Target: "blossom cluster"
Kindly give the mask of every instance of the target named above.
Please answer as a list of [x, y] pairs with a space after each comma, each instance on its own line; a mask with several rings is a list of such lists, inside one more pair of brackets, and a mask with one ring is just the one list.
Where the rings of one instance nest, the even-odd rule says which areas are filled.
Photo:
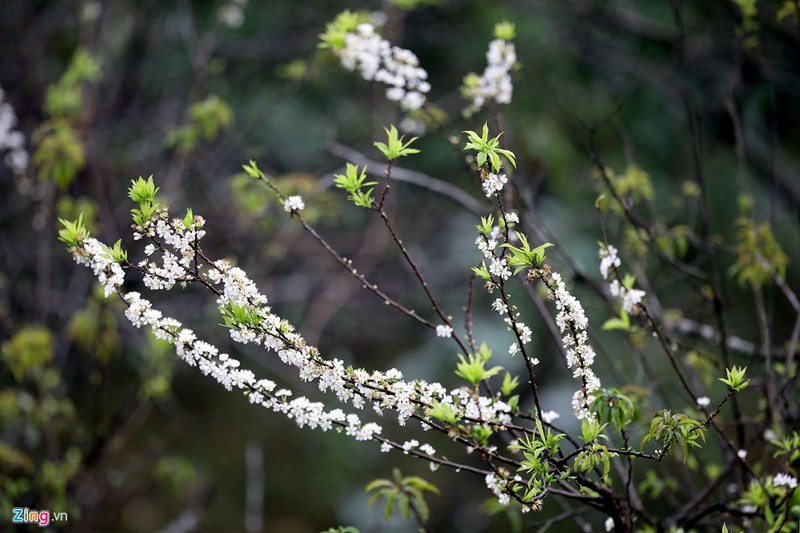
[[398, 102], [402, 109], [407, 111], [419, 109], [427, 101], [425, 96], [430, 90], [430, 85], [427, 81], [427, 72], [419, 66], [419, 60], [412, 51], [395, 46], [378, 34], [372, 24], [362, 23], [356, 29], [345, 36], [345, 46], [337, 52], [344, 67], [351, 71], [357, 68], [365, 80], [377, 81], [387, 85], [386, 96], [391, 101]]
[[482, 187], [487, 198], [491, 197], [495, 194], [501, 192], [508, 180], [506, 174], [501, 174], [489, 173], [482, 182]]
[[[134, 239], [139, 240], [147, 236], [154, 242], [145, 246], [145, 254], [149, 257], [153, 255], [158, 248], [161, 253], [161, 265], [150, 259], [144, 259], [137, 265], [144, 274], [143, 281], [146, 287], [152, 290], [169, 290], [178, 282], [184, 283], [188, 281], [190, 272], [196, 264], [196, 245], [206, 234], [204, 229], [205, 221], [202, 216], [196, 215], [190, 216], [191, 220], [184, 220], [177, 218], [169, 220], [166, 211], [161, 211], [158, 216], [145, 227], [138, 227], [134, 233]], [[166, 249], [161, 245], [172, 247], [173, 251]]]
[[[170, 219], [167, 210], [160, 210], [135, 229], [136, 239], [149, 238], [152, 242], [146, 246], [147, 259], [136, 264], [115, 260], [109, 248], [91, 237], [83, 238], [74, 251], [76, 261], [90, 267], [106, 289], [106, 294], [119, 291], [127, 305], [126, 316], [137, 328], [149, 327], [156, 336], [172, 343], [181, 359], [210, 376], [229, 390], [240, 390], [254, 403], [284, 414], [300, 426], [327, 430], [336, 425], [355, 440], [375, 440], [382, 443], [381, 450], [394, 448], [428, 459], [434, 468], [436, 451], [431, 445], [412, 440], [400, 445], [381, 437], [382, 427], [374, 422], [363, 422], [357, 414], [346, 414], [340, 409], [326, 411], [323, 404], [303, 397], [290, 400], [292, 392], [287, 389], [276, 390], [276, 384], [269, 380], [257, 379], [251, 371], [242, 369], [239, 361], [208, 343], [198, 339], [195, 333], [173, 318], [165, 317], [137, 292], [122, 294], [121, 287], [125, 277], [122, 265], [140, 271], [153, 289], [169, 289], [177, 283], [202, 282], [217, 294], [217, 302], [233, 341], [260, 345], [276, 353], [281, 362], [297, 369], [300, 380], [316, 381], [320, 391], [331, 393], [340, 401], [360, 410], [370, 403], [375, 414], [382, 416], [385, 410], [394, 411], [401, 426], [410, 418], [416, 418], [427, 431], [436, 423], [427, 413], [436, 404], [455, 412], [465, 423], [506, 425], [511, 423], [512, 408], [497, 396], [477, 396], [472, 388], [464, 387], [448, 390], [442, 384], [423, 381], [404, 381], [400, 370], [374, 371], [354, 369], [338, 359], [325, 359], [296, 332], [291, 324], [272, 312], [267, 299], [243, 270], [224, 260], [211, 261], [200, 252], [199, 241], [205, 234], [203, 218], [190, 213], [183, 219]], [[440, 326], [439, 331], [453, 333], [449, 326]], [[152, 255], [161, 255], [162, 263], [155, 261]]]
[[240, 368], [240, 361], [218, 350], [215, 346], [198, 339], [193, 331], [182, 327], [181, 323], [173, 318], [165, 317], [137, 292], [130, 292], [123, 297], [127, 305], [126, 316], [136, 327], [149, 326], [156, 337], [166, 340], [175, 346], [177, 355], [190, 366], [196, 367], [205, 375], [209, 375], [228, 390], [238, 389], [244, 392], [251, 403], [258, 404], [283, 414], [300, 426], [327, 431], [336, 426], [342, 427], [347, 435], [353, 436], [357, 440], [371, 440], [382, 432], [382, 428], [374, 423], [363, 424], [357, 415], [344, 413], [340, 408], [326, 411], [323, 404], [303, 397], [287, 400], [293, 393], [285, 388], [276, 391], [276, 383], [267, 379], [257, 379], [252, 371]]
[[798, 487], [798, 482], [796, 478], [786, 473], [778, 473], [773, 477], [772, 484], [776, 487], [781, 486], [785, 486], [790, 489], [794, 489]]
[[[488, 272], [503, 281], [508, 280], [512, 275], [507, 258], [503, 255], [497, 256], [496, 252], [501, 233], [500, 226], [494, 226], [489, 236], [479, 235], [475, 242], [485, 259], [489, 260]], [[515, 306], [509, 306], [503, 298], [496, 298], [492, 304], [492, 309], [502, 316], [508, 330], [514, 332], [518, 340], [510, 344], [508, 351], [512, 356], [519, 352], [522, 345], [530, 343], [532, 339], [532, 329], [519, 320], [520, 315]], [[506, 222], [520, 222], [516, 213], [511, 213], [506, 216]], [[540, 360], [533, 358], [530, 362], [534, 365], [538, 365]]]
[[591, 368], [595, 358], [595, 351], [588, 343], [588, 321], [583, 308], [579, 300], [568, 292], [560, 274], [553, 272], [550, 276], [554, 286], [551, 290], [551, 295], [558, 311], [556, 318], [556, 323], [561, 333], [565, 334], [562, 341], [566, 356], [567, 367], [573, 369], [573, 377], [581, 380], [581, 388], [574, 393], [572, 401], [573, 410], [578, 419], [592, 419], [595, 415], [589, 410], [592, 402], [591, 393], [600, 388], [600, 380]]
[[[609, 291], [612, 296], [622, 299], [623, 309], [630, 314], [637, 314], [640, 309], [639, 305], [646, 294], [645, 291], [633, 288], [631, 283], [621, 283], [617, 276], [609, 285]], [[621, 267], [621, 261], [618, 255], [617, 249], [612, 245], [601, 245], [599, 252], [600, 261], [600, 271], [603, 278], [607, 280], [611, 273], [617, 274], [617, 269]]]
[[498, 38], [490, 43], [486, 56], [487, 60], [487, 67], [479, 78], [469, 80], [464, 90], [465, 96], [471, 100], [471, 104], [467, 111], [471, 114], [477, 112], [487, 103], [494, 102], [501, 104], [507, 104], [511, 103], [513, 87], [510, 74], [517, 60], [514, 43]]
[[25, 148], [25, 136], [19, 131], [14, 129], [17, 123], [17, 117], [11, 105], [4, 101], [4, 91], [0, 87], [0, 154], [5, 151], [7, 152], [4, 158], [5, 165], [9, 168], [17, 175], [22, 174], [27, 168], [29, 161], [29, 155]]
[[287, 197], [284, 203], [284, 210], [287, 212], [302, 211], [305, 207], [304, 201], [301, 196], [297, 195]]
[[113, 259], [106, 246], [94, 238], [88, 237], [81, 244], [81, 248], [74, 250], [74, 257], [77, 263], [91, 268], [94, 274], [104, 289], [104, 293], [106, 297], [119, 288], [122, 284], [125, 276], [124, 271], [120, 265]]

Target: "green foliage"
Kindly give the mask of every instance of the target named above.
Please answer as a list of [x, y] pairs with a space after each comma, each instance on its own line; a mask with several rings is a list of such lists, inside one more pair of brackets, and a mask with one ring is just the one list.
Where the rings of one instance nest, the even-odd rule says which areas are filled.
[[55, 209], [58, 219], [71, 220], [82, 219], [88, 234], [96, 233], [97, 225], [96, 219], [97, 205], [93, 200], [83, 197], [76, 199], [70, 196], [64, 196], [58, 199]]
[[157, 338], [151, 334], [148, 338], [147, 347], [142, 351], [143, 363], [141, 367], [142, 379], [140, 387], [140, 395], [146, 399], [153, 399], [165, 397], [171, 392], [172, 378], [174, 373], [175, 361], [172, 355], [172, 346], [165, 340]]
[[439, 2], [439, 0], [389, 0], [389, 3], [403, 10], [408, 11], [427, 5], [437, 5]]
[[165, 142], [167, 146], [174, 146], [185, 153], [191, 152], [196, 149], [201, 140], [211, 141], [218, 137], [221, 132], [232, 125], [234, 118], [233, 110], [225, 101], [215, 95], [210, 95], [204, 99], [191, 105], [188, 110], [186, 124], [182, 126], [172, 128], [166, 135]]
[[334, 183], [336, 187], [341, 188], [349, 193], [348, 198], [358, 207], [370, 209], [374, 202], [372, 195], [374, 187], [378, 182], [365, 182], [367, 175], [365, 166], [360, 171], [357, 165], [346, 163], [346, 171], [344, 175], [339, 174], [334, 176]]
[[4, 365], [12, 375], [16, 381], [20, 382], [27, 377], [33, 377], [41, 375], [52, 359], [55, 340], [51, 331], [45, 327], [34, 325], [28, 325], [21, 328], [8, 340], [3, 343], [0, 351]]
[[487, 238], [489, 237], [494, 227], [494, 218], [490, 213], [487, 217], [482, 216], [480, 217], [481, 223], [475, 226], [480, 234]]
[[581, 451], [575, 458], [573, 466], [576, 472], [589, 472], [593, 470], [597, 467], [601, 467], [601, 480], [606, 481], [610, 472], [611, 464], [611, 459], [619, 455], [614, 452], [610, 452], [606, 446], [597, 442], [593, 442], [587, 445], [585, 450]]
[[640, 484], [639, 488], [642, 494], [656, 500], [662, 497], [665, 492], [676, 492], [679, 488], [678, 484], [674, 478], [663, 476], [654, 470], [648, 469], [645, 473], [645, 478]]
[[67, 327], [68, 336], [71, 342], [95, 359], [102, 365], [106, 364], [110, 358], [121, 350], [121, 342], [118, 332], [118, 323], [109, 300], [102, 296], [102, 292], [96, 293], [89, 299], [84, 307], [73, 314]]
[[159, 189], [153, 182], [153, 177], [151, 174], [146, 181], [141, 177], [136, 180], [131, 180], [131, 186], [128, 191], [128, 195], [130, 199], [139, 204], [146, 203], [154, 203], [156, 195]]
[[462, 417], [454, 408], [447, 404], [436, 401], [434, 401], [432, 407], [427, 410], [427, 415], [447, 425], [452, 426]]
[[791, 435], [781, 439], [773, 441], [772, 445], [778, 448], [773, 457], [777, 458], [785, 455], [787, 464], [793, 464], [800, 459], [800, 435], [795, 429]]
[[108, 245], [103, 245], [105, 250], [106, 255], [111, 258], [113, 262], [120, 263], [127, 262], [127, 251], [121, 248], [121, 240], [117, 240], [112, 247], [106, 246]]
[[501, 387], [501, 393], [505, 396], [510, 396], [513, 392], [519, 385], [519, 380], [518, 376], [513, 376], [508, 372], [506, 372]]
[[330, 48], [334, 52], [344, 48], [346, 35], [352, 32], [361, 24], [369, 21], [369, 15], [364, 12], [353, 12], [349, 10], [345, 10], [337, 15], [333, 21], [327, 24], [325, 32], [319, 35], [321, 41], [317, 47], [324, 49]]
[[519, 451], [524, 455], [517, 470], [528, 477], [525, 490], [521, 496], [524, 502], [531, 502], [541, 495], [545, 487], [555, 481], [555, 476], [549, 469], [548, 459], [559, 455], [559, 442], [567, 436], [563, 434], [554, 434], [549, 428], [545, 431], [541, 421], [537, 421], [536, 433], [523, 435], [511, 449]]
[[506, 41], [510, 41], [514, 39], [516, 34], [516, 30], [515, 26], [511, 21], [506, 20], [501, 22], [496, 23], [494, 27], [494, 34], [495, 38], [502, 39]]
[[67, 188], [85, 164], [85, 153], [78, 131], [78, 122], [86, 108], [83, 91], [83, 84], [98, 81], [100, 74], [100, 66], [86, 50], [78, 49], [73, 56], [71, 62], [59, 81], [48, 87], [44, 107], [45, 112], [49, 119], [44, 121], [33, 134], [32, 139], [37, 146], [32, 160], [41, 180], [53, 182], [61, 189]]
[[350, 526], [339, 526], [337, 527], [333, 527], [326, 530], [319, 532], [322, 533], [361, 533], [357, 528]]
[[190, 461], [183, 457], [177, 456], [168, 456], [160, 459], [154, 466], [153, 473], [158, 480], [166, 484], [170, 492], [174, 495], [178, 495], [184, 493], [188, 487], [196, 485], [198, 476], [195, 467]]
[[665, 409], [658, 412], [652, 419], [648, 433], [642, 438], [641, 445], [642, 449], [648, 441], [652, 439], [661, 441], [663, 445], [662, 453], [665, 453], [674, 446], [678, 446], [682, 452], [685, 462], [687, 457], [689, 447], [701, 447], [700, 441], [705, 442], [705, 429], [702, 423], [680, 413], [673, 415], [670, 411]]
[[482, 168], [489, 161], [491, 172], [499, 172], [503, 164], [500, 155], [504, 156], [511, 164], [514, 167], [516, 167], [516, 158], [513, 152], [509, 150], [500, 148], [499, 140], [502, 133], [493, 138], [489, 139], [488, 123], [484, 123], [481, 135], [473, 131], [464, 131], [468, 138], [468, 141], [463, 150], [473, 150], [477, 152], [477, 165]]
[[69, 249], [71, 250], [79, 246], [83, 240], [89, 237], [89, 233], [83, 222], [83, 215], [81, 214], [76, 221], [70, 221], [62, 219], [58, 219], [62, 226], [62, 228], [58, 234], [61, 241], [67, 244]]
[[741, 11], [742, 17], [742, 21], [741, 26], [737, 28], [737, 33], [743, 40], [743, 47], [749, 49], [758, 46], [758, 39], [756, 33], [760, 27], [757, 16], [757, 0], [733, 0]]
[[730, 369], [726, 369], [726, 378], [720, 378], [718, 379], [732, 390], [740, 392], [749, 386], [749, 380], [744, 380], [747, 367], [738, 367], [734, 366]]
[[258, 312], [253, 306], [247, 305], [240, 306], [230, 302], [227, 307], [221, 308], [225, 327], [232, 329], [237, 329], [241, 327], [254, 327], [260, 325], [261, 318]]
[[80, 48], [75, 52], [67, 69], [57, 83], [48, 87], [45, 99], [44, 108], [46, 114], [52, 117], [78, 118], [84, 111], [84, 100], [82, 88], [82, 84], [95, 82], [99, 80], [101, 72], [100, 65], [87, 50]]
[[373, 143], [381, 152], [390, 163], [398, 158], [419, 153], [419, 149], [409, 147], [418, 137], [411, 138], [408, 142], [404, 142], [404, 136], [398, 136], [398, 131], [393, 124], [389, 128], [384, 130], [387, 134], [387, 143], [377, 141]]
[[602, 328], [603, 331], [621, 330], [627, 332], [631, 332], [634, 327], [631, 323], [629, 315], [624, 309], [620, 309], [620, 317], [615, 317], [607, 320], [603, 323]]
[[758, 222], [751, 216], [752, 204], [752, 199], [748, 197], [741, 197], [740, 202], [743, 214], [736, 221], [737, 229], [736, 233], [737, 239], [736, 249], [737, 255], [736, 261], [729, 270], [729, 274], [736, 277], [742, 286], [748, 285], [754, 289], [758, 289], [769, 281], [775, 273], [785, 277], [788, 258], [775, 238], [770, 222]]
[[513, 274], [516, 274], [526, 268], [533, 268], [541, 266], [545, 259], [545, 249], [554, 245], [550, 243], [544, 243], [532, 249], [525, 234], [518, 232], [514, 232], [522, 245], [520, 247], [516, 247], [508, 243], [501, 244], [501, 246], [510, 250], [512, 254], [509, 258], [509, 265], [513, 267], [517, 267]]
[[365, 491], [371, 494], [368, 502], [370, 506], [380, 499], [385, 499], [384, 514], [388, 521], [391, 517], [396, 504], [403, 519], [409, 519], [412, 507], [423, 522], [427, 521], [429, 514], [429, 508], [424, 496], [425, 492], [439, 494], [438, 488], [422, 478], [417, 476], [403, 476], [400, 470], [396, 468], [393, 471], [393, 479], [376, 479], [368, 484]]
[[601, 434], [603, 430], [609, 424], [600, 424], [600, 422], [594, 419], [584, 418], [581, 423], [581, 429], [582, 439], [586, 445], [596, 440], [601, 437], [606, 438], [605, 436]]
[[471, 270], [480, 278], [486, 281], [491, 281], [491, 275], [486, 265], [485, 266], [485, 261], [482, 260], [480, 267], [471, 267]]
[[784, 1], [780, 8], [776, 14], [776, 19], [779, 23], [785, 20], [790, 20], [795, 24], [800, 23], [800, 7], [795, 0], [784, 0]]
[[455, 373], [458, 376], [464, 379], [474, 386], [484, 380], [498, 374], [503, 369], [499, 365], [486, 370], [485, 365], [492, 356], [492, 352], [484, 342], [480, 347], [477, 354], [469, 354], [466, 360], [463, 354], [458, 354], [459, 359]]
[[[604, 171], [617, 195], [623, 198], [630, 198], [635, 202], [652, 201], [655, 195], [652, 181], [648, 173], [635, 164], [629, 164], [623, 174], [617, 174], [611, 167], [606, 167]], [[620, 215], [623, 211], [622, 206], [614, 200], [610, 193], [602, 192], [595, 201], [595, 206], [603, 213], [610, 211]], [[600, 171], [595, 171], [595, 175], [600, 177]], [[601, 189], [605, 189], [605, 184], [601, 182]]]
[[38, 170], [39, 176], [43, 179], [51, 181], [63, 190], [71, 183], [79, 171], [85, 164], [85, 155], [83, 146], [77, 132], [68, 121], [61, 119], [52, 119], [45, 122], [33, 133], [32, 140], [38, 145], [32, 160]]
[[665, 232], [658, 235], [654, 241], [659, 250], [667, 256], [682, 257], [686, 256], [689, 248], [688, 236], [690, 232], [690, 228], [685, 225], [675, 225]]
[[155, 187], [152, 174], [146, 181], [141, 176], [136, 180], [131, 180], [131, 186], [128, 191], [128, 196], [135, 202], [139, 204], [139, 208], [133, 208], [131, 211], [133, 222], [138, 226], [142, 226], [155, 215], [161, 205], [155, 199], [160, 188]]
[[604, 388], [595, 392], [595, 398], [594, 407], [599, 419], [611, 424], [619, 431], [623, 430], [636, 419], [636, 411], [634, 402], [631, 398], [615, 388]]
[[740, 499], [739, 504], [754, 507], [759, 514], [763, 516], [763, 522], [759, 519], [755, 525], [758, 530], [773, 533], [793, 533], [797, 531], [797, 523], [800, 518], [800, 490], [790, 488], [786, 486], [775, 486], [772, 480], [765, 482], [757, 479], [753, 479]]

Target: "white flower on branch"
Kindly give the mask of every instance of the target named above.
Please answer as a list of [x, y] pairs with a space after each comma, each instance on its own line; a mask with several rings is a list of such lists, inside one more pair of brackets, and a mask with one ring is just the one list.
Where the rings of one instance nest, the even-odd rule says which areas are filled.
[[452, 337], [453, 329], [450, 325], [436, 325], [436, 335], [439, 337], [448, 338]]
[[797, 488], [798, 482], [796, 478], [786, 473], [778, 473], [773, 478], [772, 482], [774, 487], [782, 486], [786, 486], [792, 489]]
[[487, 198], [492, 196], [496, 193], [501, 192], [508, 181], [507, 175], [502, 174], [489, 173], [482, 183], [482, 187]]
[[284, 202], [284, 210], [287, 212], [302, 211], [305, 207], [304, 201], [301, 196], [295, 195], [287, 198]]
[[621, 266], [621, 261], [617, 254], [618, 252], [616, 248], [612, 245], [601, 247], [599, 254], [601, 259], [600, 270], [603, 279], [608, 279], [609, 270], [613, 267], [617, 268]]
[[471, 100], [471, 104], [467, 111], [468, 114], [473, 114], [489, 103], [494, 102], [498, 104], [509, 104], [512, 99], [513, 86], [510, 73], [516, 63], [517, 59], [514, 43], [499, 38], [490, 42], [486, 56], [487, 65], [482, 75], [478, 79], [475, 74], [470, 75], [474, 77], [464, 88], [464, 95]]
[[588, 321], [581, 303], [567, 291], [566, 286], [558, 272], [550, 275], [555, 285], [552, 292], [558, 313], [556, 317], [556, 322], [561, 332], [566, 334], [562, 339], [568, 368], [573, 368], [573, 376], [581, 381], [581, 388], [573, 394], [572, 405], [577, 419], [592, 419], [593, 415], [589, 409], [592, 402], [591, 393], [601, 387], [600, 381], [591, 368], [596, 354], [593, 349], [588, 343]]
[[357, 69], [365, 80], [380, 82], [388, 86], [386, 96], [390, 101], [398, 102], [402, 109], [408, 111], [421, 108], [426, 102], [425, 94], [429, 92], [431, 87], [427, 80], [427, 72], [419, 66], [419, 60], [413, 52], [394, 46], [375, 32], [374, 25], [367, 23], [362, 23], [352, 32], [345, 35], [345, 47], [338, 52], [342, 65], [349, 70]]

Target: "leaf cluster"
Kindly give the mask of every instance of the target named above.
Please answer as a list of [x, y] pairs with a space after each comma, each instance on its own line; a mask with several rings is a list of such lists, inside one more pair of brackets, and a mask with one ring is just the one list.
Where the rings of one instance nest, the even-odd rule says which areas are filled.
[[658, 412], [652, 419], [648, 433], [641, 439], [641, 448], [650, 440], [661, 440], [664, 447], [664, 453], [674, 446], [678, 446], [682, 452], [685, 461], [688, 454], [688, 447], [701, 447], [700, 441], [705, 442], [705, 429], [702, 423], [680, 413], [673, 415], [670, 410], [665, 409]]
[[325, 32], [319, 35], [321, 42], [317, 45], [321, 49], [330, 49], [335, 52], [345, 47], [345, 39], [347, 34], [353, 32], [361, 24], [369, 21], [369, 14], [360, 11], [354, 12], [346, 10], [337, 15], [333, 21], [327, 24]]
[[541, 266], [545, 259], [545, 250], [554, 245], [551, 243], [544, 243], [532, 249], [525, 234], [516, 231], [515, 233], [521, 244], [520, 248], [507, 243], [500, 245], [512, 252], [509, 258], [509, 265], [513, 267], [517, 267], [514, 273], [515, 275], [525, 268], [535, 268]]
[[486, 370], [485, 366], [492, 354], [492, 352], [484, 342], [480, 347], [478, 352], [474, 354], [469, 354], [466, 359], [463, 354], [458, 354], [459, 360], [456, 366], [455, 374], [464, 379], [474, 386], [484, 380], [496, 375], [502, 370], [502, 366], [496, 366]]
[[504, 156], [516, 169], [516, 158], [513, 152], [509, 150], [501, 148], [499, 139], [502, 133], [493, 138], [489, 138], [488, 124], [484, 123], [481, 135], [478, 135], [476, 132], [467, 130], [463, 132], [467, 135], [468, 141], [464, 148], [466, 150], [473, 150], [477, 152], [477, 161], [478, 167], [484, 167], [489, 161], [491, 171], [496, 172], [500, 171], [503, 164], [500, 155]]
[[348, 199], [352, 201], [357, 207], [368, 209], [372, 208], [374, 201], [372, 194], [374, 190], [374, 186], [378, 182], [366, 182], [367, 175], [366, 172], [367, 167], [365, 165], [359, 172], [359, 166], [347, 162], [345, 174], [334, 175], [334, 185], [348, 192]]
[[720, 378], [718, 379], [732, 390], [740, 392], [749, 386], [749, 380], [744, 380], [747, 368], [748, 367], [738, 367], [734, 366], [731, 368], [726, 370], [726, 378]]
[[405, 519], [409, 518], [412, 506], [423, 522], [429, 518], [429, 508], [424, 496], [425, 491], [439, 495], [439, 488], [419, 476], [403, 476], [399, 468], [393, 468], [393, 479], [376, 479], [368, 484], [365, 491], [371, 494], [367, 504], [371, 506], [380, 499], [385, 499], [384, 514], [388, 521], [391, 517], [396, 504], [401, 516]]
[[155, 215], [161, 205], [156, 200], [156, 195], [159, 189], [154, 183], [152, 174], [147, 180], [140, 177], [136, 180], [131, 180], [131, 186], [128, 191], [128, 197], [140, 206], [131, 210], [133, 222], [138, 226], [143, 226], [149, 219]]
[[89, 233], [83, 222], [83, 215], [81, 214], [76, 221], [71, 221], [59, 218], [59, 221], [62, 226], [58, 233], [59, 240], [67, 244], [69, 250], [79, 247], [83, 240], [89, 237]]
[[398, 136], [398, 131], [394, 125], [390, 125], [389, 129], [383, 128], [387, 135], [387, 143], [377, 141], [373, 143], [381, 152], [390, 163], [398, 158], [419, 153], [420, 149], [410, 148], [411, 144], [419, 138], [415, 137], [404, 143], [404, 136]]

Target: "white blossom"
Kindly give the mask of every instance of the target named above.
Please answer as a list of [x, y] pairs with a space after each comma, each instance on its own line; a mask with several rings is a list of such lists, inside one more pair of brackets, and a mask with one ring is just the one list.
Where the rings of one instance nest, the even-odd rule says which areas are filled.
[[448, 325], [436, 325], [436, 335], [439, 337], [450, 338], [453, 332], [453, 328]]
[[774, 487], [782, 486], [786, 486], [790, 488], [790, 489], [794, 489], [798, 486], [798, 482], [796, 478], [792, 476], [787, 473], [778, 473], [773, 478], [772, 482]]
[[474, 83], [464, 87], [464, 95], [472, 101], [467, 110], [467, 114], [473, 114], [489, 103], [507, 104], [511, 103], [513, 88], [510, 72], [516, 63], [517, 58], [514, 44], [502, 39], [496, 39], [490, 42], [486, 56], [487, 65], [482, 75]]
[[[469, 423], [511, 424], [512, 408], [498, 397], [476, 396], [470, 387], [448, 390], [439, 383], [414, 380], [404, 381], [400, 370], [372, 371], [351, 368], [338, 358], [326, 359], [298, 333], [290, 323], [273, 312], [266, 297], [244, 271], [225, 260], [218, 260], [209, 265], [199, 253], [198, 242], [205, 235], [203, 218], [195, 215], [188, 226], [180, 219], [171, 220], [164, 209], [134, 231], [141, 237], [151, 239], [155, 244], [147, 246], [148, 258], [139, 264], [147, 286], [157, 289], [169, 289], [177, 283], [201, 281], [218, 290], [217, 304], [225, 317], [231, 339], [242, 344], [256, 344], [274, 352], [279, 360], [296, 371], [301, 380], [316, 383], [320, 391], [334, 396], [339, 402], [361, 408], [368, 404], [374, 407], [367, 414], [393, 410], [401, 427], [414, 416], [426, 417], [430, 406], [436, 403], [447, 406]], [[172, 318], [164, 316], [136, 291], [122, 295], [127, 306], [125, 315], [136, 328], [149, 327], [154, 335], [171, 343], [182, 360], [215, 380], [228, 390], [240, 390], [249, 401], [292, 419], [300, 427], [316, 428], [326, 431], [336, 426], [356, 440], [382, 441], [381, 450], [386, 451], [394, 445], [381, 439], [382, 427], [338, 408], [328, 411], [323, 404], [304, 397], [295, 397], [290, 389], [277, 387], [273, 381], [256, 377], [250, 370], [243, 368], [239, 360], [198, 338], [197, 334]], [[91, 268], [109, 293], [122, 290], [124, 275], [122, 267], [111, 259], [105, 246], [95, 239], [85, 238], [73, 251], [77, 262]], [[416, 449], [430, 458], [436, 453], [432, 446], [411, 439], [400, 447], [406, 452]], [[245, 312], [248, 318], [230, 321], [227, 314], [233, 307]], [[517, 329], [523, 339], [529, 339], [530, 331], [523, 323]], [[437, 331], [452, 333], [450, 326], [440, 325]], [[506, 490], [497, 495], [499, 500], [509, 498]], [[206, 269], [199, 275], [197, 261]], [[423, 430], [431, 429], [430, 424], [422, 423]]]
[[[618, 279], [614, 279], [609, 285], [609, 291], [611, 296], [621, 298], [624, 312], [635, 315], [640, 311], [639, 305], [646, 294], [645, 291], [628, 287], [621, 283]], [[621, 261], [617, 254], [617, 249], [611, 245], [601, 245], [599, 256], [601, 258], [600, 267], [600, 272], [604, 279], [608, 279], [610, 273], [612, 268], [617, 269], [621, 266]]]
[[616, 248], [612, 245], [602, 246], [599, 252], [599, 255], [601, 259], [600, 270], [603, 279], [608, 279], [608, 274], [611, 267], [615, 267], [617, 268], [621, 266], [621, 261], [617, 254], [618, 252]]
[[287, 198], [284, 202], [284, 210], [287, 212], [300, 211], [304, 209], [305, 205], [302, 197], [298, 195], [294, 195]]
[[573, 410], [578, 419], [592, 419], [593, 415], [589, 409], [592, 401], [591, 393], [601, 387], [600, 381], [591, 368], [595, 358], [595, 353], [593, 349], [588, 343], [588, 321], [581, 303], [567, 291], [566, 286], [559, 273], [552, 273], [551, 277], [555, 286], [551, 292], [558, 311], [556, 318], [556, 323], [562, 333], [567, 332], [562, 341], [566, 356], [567, 367], [573, 369], [573, 376], [581, 381], [581, 388], [574, 393], [572, 401]]
[[355, 31], [345, 35], [345, 46], [337, 52], [343, 66], [349, 70], [358, 70], [365, 80], [380, 82], [388, 86], [386, 96], [390, 101], [398, 102], [402, 109], [408, 111], [421, 108], [426, 102], [425, 94], [430, 91], [430, 85], [427, 81], [427, 72], [419, 66], [419, 60], [413, 52], [392, 45], [378, 34], [372, 24], [362, 22]]
[[549, 424], [553, 422], [556, 419], [560, 418], [560, 414], [552, 410], [541, 412], [541, 418], [544, 423]]
[[706, 407], [711, 404], [711, 400], [710, 398], [706, 396], [701, 396], [703, 397], [699, 397], [696, 399], [696, 403], [698, 407]]
[[487, 198], [503, 190], [504, 186], [508, 181], [507, 175], [503, 174], [489, 173], [482, 183], [482, 187]]

